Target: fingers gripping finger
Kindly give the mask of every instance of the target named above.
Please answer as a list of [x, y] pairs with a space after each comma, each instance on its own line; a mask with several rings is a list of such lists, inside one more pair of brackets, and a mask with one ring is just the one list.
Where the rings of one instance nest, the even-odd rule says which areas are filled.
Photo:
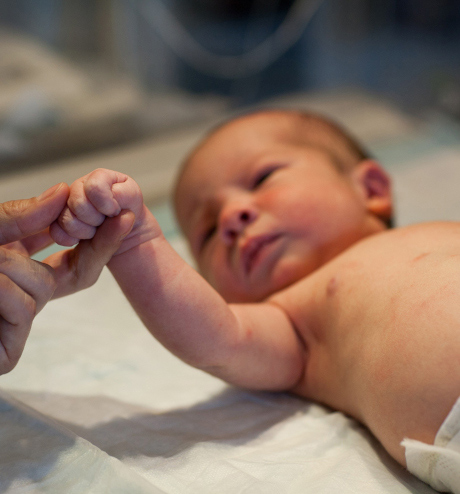
[[62, 183], [55, 186], [50, 189], [37, 198], [0, 203], [0, 244], [6, 244], [26, 237], [37, 233], [48, 227], [50, 223], [56, 219], [65, 205], [69, 193], [69, 189], [67, 185]]
[[69, 208], [65, 208], [62, 212], [57, 221], [58, 224], [64, 231], [69, 237], [80, 239], [89, 239], [93, 237], [96, 231], [96, 227], [86, 223], [77, 217]]
[[123, 240], [129, 233], [134, 223], [134, 214], [129, 211], [125, 211], [114, 218], [108, 218], [101, 226], [92, 240], [86, 242], [80, 243], [77, 248], [79, 251], [79, 268], [80, 278], [86, 279], [86, 283], [89, 287], [96, 282], [102, 269], [110, 260], [115, 253], [119, 248]]
[[129, 211], [123, 211], [120, 215], [114, 218], [108, 218], [98, 229], [93, 239], [81, 241], [76, 248], [54, 254], [43, 261], [54, 268], [55, 278], [57, 287], [53, 297], [56, 298], [67, 295], [91, 286], [96, 282], [103, 268], [119, 248], [123, 240], [129, 233], [134, 223], [134, 214]]
[[71, 186], [71, 191], [67, 205], [73, 215], [85, 224], [97, 227], [105, 220], [105, 214], [97, 209], [97, 208], [86, 195], [85, 188], [85, 184], [91, 174], [88, 175], [77, 180]]
[[71, 236], [67, 234], [57, 221], [56, 221], [51, 224], [49, 231], [51, 237], [56, 244], [63, 246], [68, 246], [69, 247], [78, 243], [79, 239]]

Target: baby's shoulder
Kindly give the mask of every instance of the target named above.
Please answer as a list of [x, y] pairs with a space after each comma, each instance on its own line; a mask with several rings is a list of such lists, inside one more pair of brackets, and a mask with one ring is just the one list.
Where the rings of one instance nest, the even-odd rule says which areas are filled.
[[460, 235], [460, 221], [433, 221], [427, 222], [418, 223], [386, 230], [387, 233], [399, 234], [409, 236], [416, 236], [422, 234], [424, 235], [429, 232], [434, 233], [436, 232], [445, 235]]
[[439, 264], [445, 262], [449, 258], [456, 258], [460, 264], [460, 222], [430, 222], [395, 228], [365, 238], [353, 245], [309, 275], [283, 290], [272, 296], [273, 299], [292, 306], [300, 303], [304, 305], [310, 300], [317, 302], [322, 293], [328, 300], [332, 294], [338, 293], [338, 287], [342, 288], [341, 292], [356, 293], [377, 283], [381, 286], [386, 281], [391, 282], [407, 269], [413, 270], [415, 265], [420, 270], [427, 270], [426, 262], [421, 264], [413, 261], [423, 260]]
[[357, 250], [379, 250], [380, 247], [387, 250], [393, 245], [392, 251], [397, 245], [417, 250], [421, 248], [436, 250], [458, 250], [460, 247], [460, 222], [450, 221], [438, 221], [421, 223], [395, 228], [370, 237], [361, 242], [356, 245]]

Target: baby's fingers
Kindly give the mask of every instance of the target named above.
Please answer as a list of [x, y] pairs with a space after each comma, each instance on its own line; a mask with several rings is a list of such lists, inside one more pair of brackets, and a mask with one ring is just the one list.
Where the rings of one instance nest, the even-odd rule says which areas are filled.
[[[94, 205], [90, 198], [86, 196], [85, 185], [87, 180], [93, 174], [89, 174], [79, 179], [72, 184], [70, 194], [67, 205], [74, 217], [79, 219], [83, 223], [93, 226], [98, 226], [102, 224], [106, 216], [104, 207], [101, 212], [98, 207]], [[65, 225], [61, 225], [65, 230]]]
[[101, 213], [109, 217], [114, 217], [120, 214], [122, 207], [114, 196], [112, 188], [115, 184], [125, 183], [129, 177], [119, 172], [105, 169], [98, 169], [86, 176], [84, 183], [84, 191], [86, 196], [95, 208]]
[[63, 228], [61, 227], [57, 221], [55, 221], [50, 225], [49, 232], [51, 237], [56, 244], [69, 247], [74, 245], [78, 243], [79, 239], [71, 236], [67, 234]]
[[96, 227], [81, 221], [69, 208], [65, 208], [60, 215], [57, 221], [57, 224], [63, 232], [61, 232], [54, 224], [51, 229], [51, 234], [54, 240], [61, 245], [72, 245], [76, 242], [69, 244], [69, 242], [75, 239], [81, 240], [86, 239], [91, 239], [94, 235], [96, 231]]
[[97, 231], [93, 239], [80, 242], [76, 248], [59, 252], [51, 255], [44, 262], [53, 268], [57, 288], [54, 294], [55, 298], [70, 294], [88, 287], [95, 283], [104, 267], [119, 248], [124, 239], [132, 229], [135, 217], [131, 211], [124, 211], [117, 217], [107, 219]]

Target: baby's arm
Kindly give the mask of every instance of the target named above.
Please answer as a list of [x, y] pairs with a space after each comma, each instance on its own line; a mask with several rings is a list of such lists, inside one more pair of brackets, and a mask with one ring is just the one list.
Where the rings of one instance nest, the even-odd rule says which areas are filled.
[[128, 299], [149, 330], [163, 345], [180, 358], [190, 364], [236, 385], [253, 389], [287, 390], [293, 387], [299, 379], [303, 368], [303, 354], [301, 344], [290, 321], [282, 309], [271, 303], [247, 304], [227, 304], [215, 290], [193, 269], [182, 260], [162, 236], [113, 258], [108, 265]]
[[95, 228], [104, 221], [103, 217], [118, 214], [121, 209], [131, 209], [136, 215], [134, 227], [108, 266], [130, 302], [150, 332], [167, 348], [184, 361], [234, 384], [254, 389], [284, 390], [294, 387], [302, 373], [304, 352], [297, 334], [285, 312], [279, 307], [271, 303], [229, 305], [207, 282], [178, 255], [164, 237], [155, 219], [143, 204], [140, 190], [128, 176], [98, 169], [72, 185], [68, 211], [62, 215], [57, 230], [63, 240], [73, 241], [83, 234], [87, 237], [94, 234]]

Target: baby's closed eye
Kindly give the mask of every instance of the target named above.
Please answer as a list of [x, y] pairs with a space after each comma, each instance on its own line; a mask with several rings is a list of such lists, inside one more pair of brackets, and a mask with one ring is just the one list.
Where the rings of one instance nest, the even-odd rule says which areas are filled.
[[217, 227], [216, 225], [212, 225], [205, 230], [201, 238], [200, 243], [200, 250], [204, 248], [205, 246], [217, 231]]
[[271, 165], [267, 167], [264, 168], [257, 173], [251, 185], [251, 189], [254, 190], [261, 186], [262, 184], [278, 170], [284, 167], [285, 166], [281, 165], [275, 164], [277, 165]]

